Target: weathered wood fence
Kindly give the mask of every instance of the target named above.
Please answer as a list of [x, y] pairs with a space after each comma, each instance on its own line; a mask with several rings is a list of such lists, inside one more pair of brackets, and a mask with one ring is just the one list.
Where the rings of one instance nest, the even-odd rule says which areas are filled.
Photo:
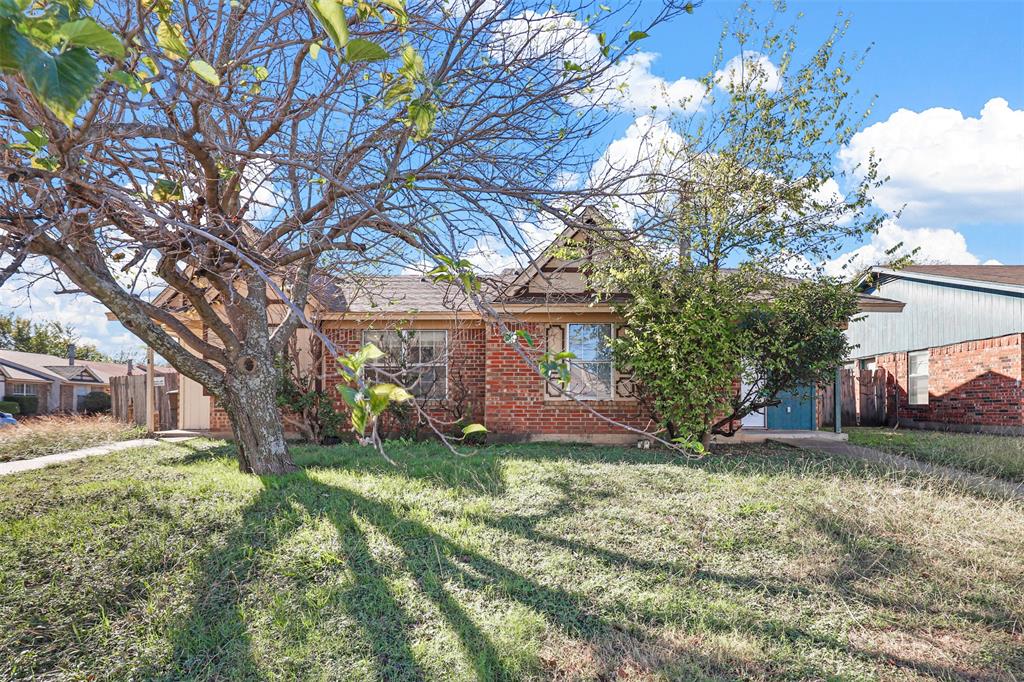
[[[111, 377], [111, 410], [114, 417], [120, 421], [145, 426], [147, 422], [146, 389], [146, 375], [139, 375]], [[154, 422], [160, 431], [177, 429], [178, 418], [177, 413], [178, 407], [177, 400], [180, 377], [176, 374], [159, 374], [155, 381], [155, 400], [157, 412]]]
[[[840, 376], [841, 419], [843, 425], [877, 426], [886, 425], [894, 425], [896, 420], [896, 388], [894, 377], [884, 369], [858, 371], [850, 370], [842, 370]], [[834, 426], [834, 384], [831, 383], [820, 387], [817, 393], [818, 426]]]

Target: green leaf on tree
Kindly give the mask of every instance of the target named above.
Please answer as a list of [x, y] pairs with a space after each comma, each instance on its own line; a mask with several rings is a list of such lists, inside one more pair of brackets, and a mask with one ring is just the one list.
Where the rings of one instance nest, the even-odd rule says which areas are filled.
[[99, 79], [99, 71], [95, 60], [85, 48], [75, 47], [53, 56], [29, 44], [21, 53], [21, 72], [30, 91], [68, 127], [72, 126], [76, 112], [92, 91]]
[[476, 433], [484, 433], [489, 432], [484, 425], [477, 423], [472, 423], [463, 428], [463, 436], [467, 436]]
[[325, 30], [338, 49], [345, 47], [349, 39], [348, 25], [345, 17], [343, 5], [337, 0], [306, 0], [306, 5], [309, 10]]
[[58, 33], [70, 45], [92, 49], [117, 59], [122, 59], [125, 54], [125, 48], [119, 39], [112, 33], [90, 18], [85, 18], [66, 23], [61, 26]]
[[349, 41], [346, 47], [346, 57], [349, 62], [372, 62], [386, 60], [390, 56], [386, 50], [378, 44], [368, 40], [356, 38]]
[[151, 194], [152, 198], [156, 201], [165, 202], [180, 200], [184, 197], [181, 183], [167, 178], [159, 178], [154, 184]]
[[628, 38], [629, 42], [635, 42], [643, 39], [648, 37], [648, 33], [641, 31], [634, 31], [629, 34]]
[[214, 67], [204, 60], [197, 60], [189, 61], [189, 68], [201, 78], [208, 83], [216, 87], [220, 85], [221, 81]]
[[189, 55], [189, 51], [185, 44], [181, 26], [180, 24], [172, 23], [165, 21], [161, 21], [156, 30], [157, 40], [157, 44], [164, 52], [169, 57], [176, 60], [185, 60]]

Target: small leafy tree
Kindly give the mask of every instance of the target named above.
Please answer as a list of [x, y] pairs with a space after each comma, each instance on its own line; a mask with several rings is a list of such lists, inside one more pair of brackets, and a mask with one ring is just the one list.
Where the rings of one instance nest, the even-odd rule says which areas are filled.
[[[778, 403], [780, 393], [826, 380], [849, 352], [841, 331], [857, 307], [851, 286], [826, 276], [817, 265], [835, 253], [845, 240], [874, 231], [886, 216], [870, 206], [869, 191], [880, 183], [873, 161], [850, 177], [835, 168], [835, 155], [857, 131], [865, 116], [851, 101], [852, 68], [858, 59], [838, 50], [848, 25], [839, 24], [804, 64], [797, 63], [796, 28], [776, 31], [774, 21], [761, 22], [755, 9], [744, 6], [726, 37], [738, 43], [741, 56], [727, 63], [716, 62], [704, 81], [706, 87], [700, 112], [652, 125], [641, 166], [606, 167], [601, 171], [619, 178], [623, 198], [605, 206], [615, 239], [595, 237], [577, 247], [585, 252], [589, 282], [602, 295], [628, 293], [632, 301], [618, 306], [629, 327], [612, 345], [617, 361], [632, 372], [670, 434], [686, 443], [706, 441], [711, 432], [732, 435], [744, 415]], [[839, 181], [853, 183], [844, 195]], [[745, 390], [733, 387], [741, 376]]]

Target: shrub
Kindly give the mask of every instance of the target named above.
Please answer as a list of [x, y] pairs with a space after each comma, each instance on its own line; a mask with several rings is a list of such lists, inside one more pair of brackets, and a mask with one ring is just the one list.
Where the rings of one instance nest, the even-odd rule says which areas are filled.
[[5, 413], [16, 415], [20, 413], [20, 406], [17, 402], [13, 401], [8, 401], [0, 401], [0, 412]]
[[81, 409], [88, 414], [103, 413], [109, 412], [111, 408], [111, 396], [103, 391], [92, 391], [82, 399]]
[[29, 416], [37, 414], [39, 406], [39, 400], [38, 396], [32, 395], [9, 395], [4, 397], [4, 402], [16, 402], [19, 406], [20, 414], [24, 416]]

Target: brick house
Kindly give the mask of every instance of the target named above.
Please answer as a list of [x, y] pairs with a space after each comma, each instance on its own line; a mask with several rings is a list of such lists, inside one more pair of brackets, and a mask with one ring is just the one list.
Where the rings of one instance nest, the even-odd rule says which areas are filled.
[[[578, 265], [550, 255], [561, 245], [581, 235], [570, 229], [555, 239], [549, 249], [526, 268], [495, 281], [487, 296], [501, 323], [476, 311], [459, 288], [408, 275], [371, 277], [347, 284], [325, 279], [315, 285], [308, 315], [341, 353], [352, 353], [370, 341], [387, 352], [382, 368], [403, 371], [403, 384], [410, 387], [425, 411], [456, 430], [456, 422], [483, 422], [495, 439], [612, 442], [635, 440], [637, 436], [601, 417], [642, 430], [655, 427], [649, 408], [634, 396], [630, 377], [613, 366], [605, 340], [618, 334], [621, 320], [608, 303], [596, 304], [582, 281]], [[538, 349], [571, 350], [569, 390], [580, 403], [542, 379], [506, 338], [508, 332], [526, 331]], [[181, 377], [179, 402], [180, 428], [229, 432], [228, 416], [191, 379]], [[815, 429], [814, 388], [783, 398], [785, 404], [744, 420], [744, 428]], [[309, 330], [299, 330], [296, 341], [296, 362], [306, 370], [318, 372], [323, 386], [343, 406], [337, 386], [344, 381], [331, 355], [316, 352]], [[861, 310], [899, 311], [900, 303], [862, 295]], [[168, 289], [154, 302], [186, 312], [187, 306], [178, 294]], [[270, 309], [271, 322], [284, 316], [284, 305]], [[202, 324], [184, 312], [179, 315], [189, 324]], [[196, 332], [210, 340], [210, 335], [197, 327]]]
[[921, 265], [897, 270], [876, 267], [859, 283], [863, 293], [894, 298], [906, 303], [902, 315], [878, 315], [870, 312], [852, 321], [846, 333], [856, 348], [853, 354], [857, 369], [883, 369], [888, 372], [896, 394], [896, 420], [905, 426], [1024, 434], [1024, 266], [984, 265]]
[[95, 391], [110, 392], [110, 377], [142, 372], [131, 365], [75, 359], [73, 350], [66, 359], [50, 355], [7, 350], [0, 350], [0, 397], [30, 395], [38, 397], [39, 413], [50, 413], [54, 412], [75, 413], [79, 411], [81, 400], [89, 393]]

